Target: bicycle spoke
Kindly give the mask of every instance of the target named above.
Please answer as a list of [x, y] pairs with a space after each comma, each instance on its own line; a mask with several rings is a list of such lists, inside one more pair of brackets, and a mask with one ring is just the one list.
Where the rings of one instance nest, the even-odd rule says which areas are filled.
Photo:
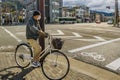
[[31, 52], [30, 48], [26, 45], [22, 45], [18, 46], [16, 50], [15, 57], [16, 62], [18, 65], [18, 66], [22, 67], [26, 67], [30, 64], [31, 58]]
[[64, 55], [60, 55], [62, 54], [58, 52], [53, 52], [53, 53], [46, 56], [45, 61], [43, 64], [43, 70], [44, 72], [42, 73], [46, 73], [44, 74], [48, 77], [46, 78], [58, 80], [64, 77], [66, 77], [64, 76], [68, 73], [69, 65], [68, 61]]

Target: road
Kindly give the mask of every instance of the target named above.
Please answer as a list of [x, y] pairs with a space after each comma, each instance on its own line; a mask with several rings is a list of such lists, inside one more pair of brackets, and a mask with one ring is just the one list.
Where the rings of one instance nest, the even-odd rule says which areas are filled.
[[[62, 25], [56, 24], [52, 24], [46, 25], [45, 30], [47, 32], [58, 36], [53, 36], [55, 37], [59, 37], [65, 40], [64, 47], [63, 45], [62, 51], [63, 51], [69, 56], [80, 61], [91, 64], [100, 68], [113, 72], [114, 74], [118, 73], [119, 75], [120, 71], [120, 68], [119, 70], [120, 64], [120, 51], [119, 47], [120, 41], [120, 29], [115, 27], [112, 27], [112, 25], [108, 25], [105, 23], [99, 24], [91, 23], [87, 24], [87, 23], [85, 24], [60, 24]], [[22, 25], [18, 26], [8, 26], [0, 27], [0, 52], [13, 52], [16, 46], [19, 42], [26, 42], [25, 35], [25, 25]]]

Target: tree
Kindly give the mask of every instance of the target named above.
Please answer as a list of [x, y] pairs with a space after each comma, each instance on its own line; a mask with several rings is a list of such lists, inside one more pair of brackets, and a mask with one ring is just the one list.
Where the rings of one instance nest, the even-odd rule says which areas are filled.
[[25, 9], [24, 3], [23, 5], [20, 1], [16, 0], [8, 0], [10, 1], [6, 1], [2, 3], [2, 11], [5, 12], [9, 12], [18, 10], [18, 11], [23, 9], [24, 7]]

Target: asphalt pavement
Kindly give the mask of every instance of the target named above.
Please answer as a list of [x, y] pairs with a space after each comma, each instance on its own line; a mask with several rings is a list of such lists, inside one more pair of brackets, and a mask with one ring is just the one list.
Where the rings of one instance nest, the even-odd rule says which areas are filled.
[[[99, 24], [91, 23], [87, 24], [69, 24], [61, 25], [57, 24], [53, 25], [54, 24], [46, 25], [46, 32], [57, 35], [57, 36], [54, 37], [60, 37], [65, 40], [64, 47], [63, 45], [62, 51], [65, 52], [66, 55], [69, 56], [71, 64], [71, 70], [67, 77], [66, 76], [65, 80], [120, 80], [119, 73], [120, 73], [119, 69], [120, 65], [120, 57], [119, 59], [120, 53], [119, 47], [120, 41], [120, 29], [112, 26], [113, 25], [108, 25], [105, 23]], [[14, 56], [13, 56], [16, 45], [20, 43], [21, 42], [26, 42], [25, 35], [25, 25], [20, 25], [18, 26], [8, 26], [0, 27], [0, 53], [1, 60], [0, 65], [2, 65], [0, 68], [0, 73], [1, 79], [3, 75], [4, 76], [8, 75], [7, 73], [11, 72], [15, 73], [12, 77], [22, 72], [20, 69], [13, 68], [15, 66], [17, 66], [16, 63], [12, 62], [14, 58]], [[34, 75], [35, 72], [39, 70], [34, 70], [32, 71], [31, 71], [27, 74], [23, 76], [27, 79], [24, 80], [37, 80], [41, 79], [43, 80], [47, 80], [43, 75], [41, 76], [35, 76], [35, 78], [32, 78], [29, 76], [26, 75]], [[12, 68], [10, 70], [9, 72], [9, 68]], [[4, 63], [8, 63], [9, 64], [4, 64]], [[8, 70], [8, 71], [6, 70], [7, 68]], [[16, 71], [16, 72], [13, 71], [17, 70]]]

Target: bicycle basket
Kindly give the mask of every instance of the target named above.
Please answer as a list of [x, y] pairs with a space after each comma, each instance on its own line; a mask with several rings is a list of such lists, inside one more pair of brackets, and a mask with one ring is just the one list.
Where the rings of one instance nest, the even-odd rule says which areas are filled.
[[62, 49], [62, 47], [64, 42], [61, 38], [56, 38], [52, 39], [52, 44], [55, 49], [60, 49], [58, 50]]

